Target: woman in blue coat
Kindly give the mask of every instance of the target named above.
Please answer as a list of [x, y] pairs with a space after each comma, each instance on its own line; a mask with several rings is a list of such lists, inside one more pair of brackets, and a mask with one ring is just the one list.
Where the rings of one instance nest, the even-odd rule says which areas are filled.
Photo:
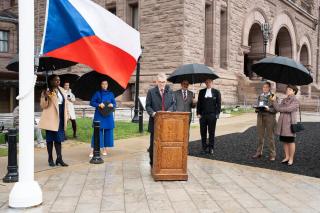
[[[93, 96], [90, 103], [91, 106], [96, 108], [93, 121], [100, 121], [100, 148], [102, 149], [102, 153], [103, 155], [107, 155], [107, 147], [113, 147], [114, 145], [113, 130], [115, 126], [114, 121], [113, 112], [106, 116], [103, 116], [99, 110], [99, 108], [106, 108], [104, 107], [116, 108], [116, 103], [114, 95], [111, 91], [107, 90], [108, 88], [108, 82], [105, 80], [101, 82], [101, 90], [97, 91]], [[93, 155], [94, 139], [92, 136], [91, 146], [92, 150], [91, 149], [90, 157], [94, 156]], [[108, 105], [107, 106], [103, 103], [108, 103]]]

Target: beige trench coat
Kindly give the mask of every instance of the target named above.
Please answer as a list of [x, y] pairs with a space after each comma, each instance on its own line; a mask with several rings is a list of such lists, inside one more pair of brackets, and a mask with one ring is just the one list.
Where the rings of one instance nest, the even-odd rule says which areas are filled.
[[[56, 94], [50, 97], [46, 100], [45, 95], [44, 97], [44, 92], [42, 92], [40, 100], [40, 106], [43, 110], [41, 114], [39, 125], [40, 130], [41, 129], [54, 131], [58, 131], [59, 125], [59, 113], [58, 98]], [[67, 100], [65, 91], [63, 88], [59, 87], [59, 88], [65, 99], [64, 106], [64, 127], [66, 131], [67, 125], [68, 115], [67, 104]]]

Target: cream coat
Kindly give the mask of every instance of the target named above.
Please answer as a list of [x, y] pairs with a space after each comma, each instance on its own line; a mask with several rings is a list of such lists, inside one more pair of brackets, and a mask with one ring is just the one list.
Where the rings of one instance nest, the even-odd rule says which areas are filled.
[[[44, 95], [44, 92], [42, 92], [40, 100], [40, 105], [43, 110], [41, 114], [39, 125], [40, 130], [41, 129], [54, 131], [58, 131], [59, 125], [59, 113], [58, 98], [56, 94], [46, 99]], [[68, 115], [67, 104], [67, 100], [65, 91], [63, 88], [59, 87], [60, 90], [63, 95], [65, 100], [64, 105], [64, 127], [66, 131], [67, 125]]]

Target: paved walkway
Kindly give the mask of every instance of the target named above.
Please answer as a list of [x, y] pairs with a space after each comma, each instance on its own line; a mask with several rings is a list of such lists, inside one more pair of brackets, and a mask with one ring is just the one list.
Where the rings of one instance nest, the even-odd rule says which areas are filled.
[[[192, 157], [188, 157], [188, 168], [189, 180], [185, 182], [154, 182], [151, 176], [146, 149], [148, 142], [148, 136], [117, 141], [116, 146], [105, 159], [105, 164], [97, 165], [88, 164], [88, 151], [87, 144], [76, 145], [72, 143], [65, 146], [65, 158], [72, 166], [65, 168], [58, 167], [54, 169], [47, 169], [45, 150], [36, 151], [36, 178], [41, 185], [44, 195], [44, 202], [42, 206], [22, 212], [140, 212], [256, 212], [320, 212], [320, 179], [228, 163]], [[227, 118], [220, 121], [218, 127], [218, 135], [231, 133], [236, 131], [240, 132], [255, 124], [255, 117], [251, 113], [235, 118]], [[7, 204], [8, 194], [13, 184], [0, 184], [0, 212], [21, 212], [16, 210], [8, 209]], [[191, 128], [191, 139], [199, 139], [199, 128]], [[319, 117], [310, 116], [305, 119], [319, 121]]]

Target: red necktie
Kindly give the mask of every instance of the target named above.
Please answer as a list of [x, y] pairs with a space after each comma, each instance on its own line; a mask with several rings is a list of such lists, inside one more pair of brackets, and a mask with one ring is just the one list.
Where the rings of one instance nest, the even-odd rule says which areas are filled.
[[161, 90], [162, 104], [162, 111], [165, 111], [164, 100], [164, 91], [162, 88]]

